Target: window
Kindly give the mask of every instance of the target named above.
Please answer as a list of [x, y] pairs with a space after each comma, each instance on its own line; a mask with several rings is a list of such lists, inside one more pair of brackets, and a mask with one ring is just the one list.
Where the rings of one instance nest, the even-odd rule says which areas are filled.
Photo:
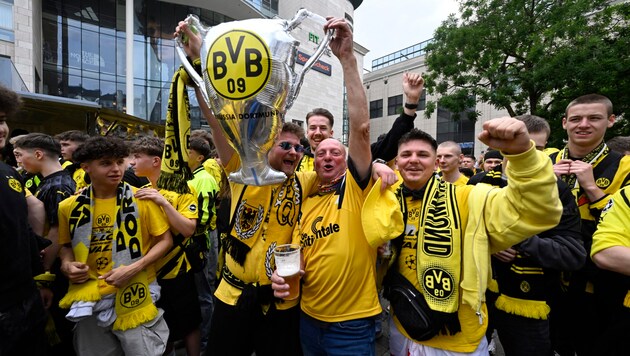
[[418, 107], [416, 110], [416, 111], [425, 110], [426, 108], [426, 89], [424, 89], [421, 95], [418, 103]]
[[391, 97], [388, 98], [388, 116], [399, 114], [401, 112], [403, 103], [403, 94]]
[[370, 119], [382, 117], [383, 115], [383, 101], [384, 100], [380, 99], [379, 100], [371, 101], [370, 104]]
[[12, 42], [14, 41], [13, 22], [13, 0], [0, 0], [0, 40]]

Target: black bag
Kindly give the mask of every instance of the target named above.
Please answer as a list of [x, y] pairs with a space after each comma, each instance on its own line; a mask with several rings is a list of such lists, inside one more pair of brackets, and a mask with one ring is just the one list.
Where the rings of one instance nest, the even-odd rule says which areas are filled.
[[202, 244], [206, 241], [198, 241], [205, 238], [205, 235], [200, 235], [191, 237], [188, 242], [183, 248], [184, 252], [189, 263], [191, 268], [191, 272], [195, 273], [202, 271], [206, 264], [206, 260], [204, 256], [204, 249]]
[[384, 297], [389, 300], [397, 318], [401, 325], [410, 337], [416, 340], [421, 341], [428, 340], [437, 335], [440, 329], [436, 322], [435, 312], [429, 307], [423, 295], [405, 277], [395, 270], [392, 269], [388, 271], [383, 283], [384, 289]]

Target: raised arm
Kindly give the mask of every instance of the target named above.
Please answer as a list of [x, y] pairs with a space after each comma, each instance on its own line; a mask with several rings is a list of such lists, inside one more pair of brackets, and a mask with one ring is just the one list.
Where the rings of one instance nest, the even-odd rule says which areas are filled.
[[343, 71], [345, 85], [347, 93], [350, 134], [349, 149], [349, 155], [352, 159], [357, 172], [361, 178], [367, 177], [370, 173], [370, 166], [372, 159], [370, 148], [368, 107], [366, 95], [362, 83], [356, 59], [354, 54], [352, 30], [347, 22], [343, 18], [329, 18], [327, 23], [324, 27], [325, 32], [331, 29], [335, 29], [335, 34], [330, 43], [330, 47], [333, 53], [340, 61]]
[[424, 88], [424, 81], [420, 74], [414, 73], [409, 73], [405, 72], [403, 75], [403, 89], [405, 96], [405, 104], [403, 107], [403, 112], [395, 121], [392, 126], [383, 139], [379, 140], [371, 145], [371, 151], [374, 159], [379, 158], [389, 162], [396, 157], [398, 142], [403, 134], [411, 130], [414, 126], [414, 120], [417, 116], [415, 108], [408, 108], [406, 104], [414, 105], [418, 105], [419, 100]]

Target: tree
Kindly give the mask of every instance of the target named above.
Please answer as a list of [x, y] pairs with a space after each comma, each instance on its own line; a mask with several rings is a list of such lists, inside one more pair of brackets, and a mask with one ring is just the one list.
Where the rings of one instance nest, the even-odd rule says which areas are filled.
[[[630, 58], [628, 51], [630, 40], [630, 4], [609, 5], [607, 0], [460, 0], [460, 20], [452, 14], [435, 32], [433, 42], [428, 46], [426, 62], [429, 70], [426, 76], [428, 94], [438, 95], [437, 102], [427, 103], [425, 114], [428, 118], [439, 105], [455, 113], [464, 112], [478, 101], [489, 103], [499, 109], [506, 109], [511, 116], [528, 113], [547, 118], [553, 127], [550, 143], [560, 147], [564, 132], [558, 129], [567, 103], [578, 96], [589, 93], [599, 93], [607, 96], [613, 101], [617, 115], [630, 112]], [[611, 135], [630, 133], [628, 126], [621, 122], [609, 130]], [[481, 113], [468, 110], [468, 117], [475, 121]]]

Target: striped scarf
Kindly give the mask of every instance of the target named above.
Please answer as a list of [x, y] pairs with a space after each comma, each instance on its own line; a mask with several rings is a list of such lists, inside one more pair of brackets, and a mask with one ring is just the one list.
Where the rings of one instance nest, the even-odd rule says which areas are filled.
[[[118, 186], [116, 200], [117, 208], [113, 231], [112, 250], [113, 269], [129, 265], [142, 258], [142, 238], [138, 206], [134, 198], [131, 186], [126, 183], [122, 183]], [[112, 328], [116, 330], [125, 330], [133, 328], [152, 320], [158, 315], [158, 311], [151, 299], [147, 271], [143, 270], [132, 278], [127, 285], [117, 290], [115, 301], [115, 310], [117, 317]], [[72, 247], [76, 261], [85, 263], [88, 258], [92, 233], [92, 219], [95, 211], [92, 185], [89, 186], [73, 203], [69, 220], [69, 225]], [[79, 284], [71, 283], [67, 293], [58, 304], [63, 308], [70, 308], [74, 302], [95, 302], [101, 299], [96, 273], [91, 273], [89, 281]]]

